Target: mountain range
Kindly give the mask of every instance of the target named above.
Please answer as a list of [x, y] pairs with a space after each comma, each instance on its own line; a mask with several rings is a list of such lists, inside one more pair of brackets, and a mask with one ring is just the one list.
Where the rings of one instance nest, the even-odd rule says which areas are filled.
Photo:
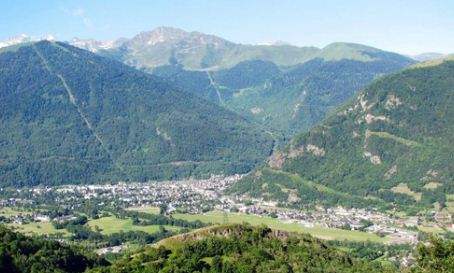
[[433, 52], [425, 52], [427, 53], [423, 53], [419, 54], [410, 56], [409, 57], [417, 61], [422, 62], [434, 60], [441, 59], [451, 56], [453, 56], [453, 54], [445, 54]]
[[[109, 54], [115, 51], [118, 57], [122, 57], [124, 62], [139, 67], [151, 68], [174, 63], [176, 61], [184, 65], [185, 69], [194, 70], [214, 70], [232, 67], [242, 61], [254, 59], [268, 60], [284, 66], [298, 64], [316, 58], [323, 58], [327, 60], [350, 58], [365, 60], [368, 56], [363, 56], [354, 49], [348, 48], [348, 43], [336, 43], [329, 45], [324, 48], [308, 47], [298, 47], [284, 41], [270, 41], [260, 42], [255, 45], [238, 44], [216, 36], [195, 31], [189, 32], [176, 28], [162, 26], [149, 31], [142, 32], [131, 38], [119, 38], [115, 40], [108, 40], [104, 41], [86, 38], [82, 39], [76, 37], [69, 41], [71, 45], [94, 52]], [[53, 41], [58, 39], [53, 35], [48, 35], [41, 37], [23, 34], [0, 41], [0, 48], [26, 42], [45, 40]], [[416, 61], [425, 61], [438, 59], [451, 55], [434, 52], [426, 52], [407, 56]], [[210, 58], [209, 54], [217, 60], [212, 65], [203, 62]], [[346, 48], [334, 50], [330, 47], [345, 44]], [[288, 57], [280, 56], [281, 53]]]
[[[414, 117], [404, 100], [407, 86], [418, 86], [422, 91], [413, 95], [416, 107], [434, 97], [423, 97], [437, 89], [446, 92], [450, 75], [435, 81], [438, 72], [418, 72], [434, 76], [434, 82], [423, 83], [424, 76], [405, 77], [417, 71], [431, 71], [448, 63], [435, 62], [419, 65], [408, 57], [358, 44], [334, 43], [322, 49], [296, 47], [288, 45], [257, 46], [236, 44], [212, 35], [162, 27], [149, 32], [144, 32], [131, 39], [106, 44], [90, 40], [71, 42], [96, 54], [59, 42], [28, 42], [0, 50], [2, 121], [0, 166], [4, 185], [50, 184], [132, 180], [142, 181], [218, 173], [228, 174], [251, 171], [273, 152], [267, 167], [263, 167], [249, 176], [233, 190], [258, 196], [266, 195], [286, 201], [296, 182], [304, 191], [306, 200], [319, 200], [322, 195], [328, 203], [384, 204], [390, 200], [408, 205], [428, 204], [438, 194], [449, 189], [449, 170], [441, 168], [442, 163], [426, 170], [428, 161], [416, 166], [415, 157], [441, 152], [433, 148], [450, 137], [437, 133], [434, 142], [429, 141], [426, 129], [411, 133], [415, 120], [394, 121], [389, 113], [400, 112], [398, 118]], [[425, 183], [421, 172], [441, 175]], [[434, 114], [435, 109], [417, 108], [427, 116]], [[211, 65], [202, 66], [202, 60], [212, 60]], [[363, 100], [374, 101], [368, 109]], [[296, 53], [290, 63], [283, 60]], [[338, 114], [351, 108], [355, 110], [343, 115]], [[410, 66], [405, 72], [393, 73]], [[385, 174], [385, 182], [377, 186]], [[448, 158], [439, 156], [441, 163]], [[379, 86], [389, 84], [388, 90]], [[350, 117], [355, 113], [364, 117]], [[403, 175], [393, 178], [395, 172]], [[360, 113], [357, 100], [364, 113]], [[421, 190], [431, 186], [433, 190]]]
[[4, 48], [24, 43], [34, 42], [43, 40], [52, 41], [56, 40], [55, 36], [49, 34], [49, 35], [41, 37], [31, 36], [24, 34], [20, 34], [20, 35], [5, 40], [1, 40], [0, 43], [0, 48]]
[[[206, 71], [194, 70], [189, 68], [183, 63], [176, 59], [170, 64], [154, 67], [142, 67], [143, 70], [158, 76], [189, 92], [218, 104], [266, 127], [275, 134], [287, 139], [297, 133], [308, 129], [322, 120], [329, 111], [355, 94], [374, 79], [388, 73], [396, 71], [415, 63], [408, 57], [362, 45], [343, 43], [334, 43], [320, 50], [316, 49], [317, 53], [306, 60], [301, 60], [299, 64], [283, 66], [269, 58], [261, 57], [246, 59], [229, 68]], [[165, 30], [149, 32], [147, 37], [155, 37], [150, 45], [146, 45], [151, 41], [142, 37], [141, 46], [149, 49], [165, 45], [175, 50], [176, 44], [172, 44], [161, 36], [159, 41], [155, 36]], [[292, 54], [288, 47], [272, 46], [268, 50], [275, 49], [282, 50], [282, 54]], [[191, 36], [203, 34], [182, 32], [178, 33]], [[161, 56], [153, 52], [152, 56]], [[136, 44], [139, 41], [134, 38]]]
[[195, 31], [189, 32], [180, 29], [168, 27], [160, 27], [150, 31], [140, 33], [124, 43], [109, 50], [98, 52], [100, 54], [114, 57], [129, 65], [143, 69], [148, 69], [166, 65], [180, 64], [185, 70], [193, 70], [214, 71], [230, 68], [244, 61], [259, 60], [272, 62], [278, 66], [285, 67], [301, 64], [314, 59], [319, 58], [325, 61], [337, 61], [347, 59], [361, 61], [372, 61], [376, 59], [368, 53], [381, 51], [370, 47], [356, 44], [342, 43], [333, 43], [323, 48], [309, 47], [299, 47], [281, 43], [266, 45], [248, 45], [235, 43], [216, 36]]
[[176, 88], [156, 77], [139, 71], [115, 61], [63, 43], [42, 41], [14, 47], [0, 54], [0, 156], [0, 175], [1, 185], [15, 185], [77, 183], [130, 180], [141, 181], [217, 173], [229, 174], [249, 171], [272, 152], [272, 139], [263, 129], [234, 113]]

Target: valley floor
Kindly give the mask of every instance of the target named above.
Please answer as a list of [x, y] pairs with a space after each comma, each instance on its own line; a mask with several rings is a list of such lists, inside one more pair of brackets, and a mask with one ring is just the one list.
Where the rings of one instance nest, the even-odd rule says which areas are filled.
[[[93, 185], [69, 185], [54, 187], [39, 187], [23, 189], [4, 189], [0, 194], [0, 221], [17, 231], [38, 236], [53, 237], [64, 241], [80, 243], [102, 254], [114, 253], [137, 247], [144, 244], [156, 242], [163, 238], [202, 227], [216, 224], [237, 223], [249, 223], [254, 226], [265, 225], [273, 229], [293, 232], [310, 234], [318, 238], [335, 242], [370, 243], [395, 246], [406, 245], [411, 249], [421, 240], [426, 240], [429, 234], [444, 234], [448, 231], [446, 222], [451, 220], [434, 217], [409, 216], [394, 212], [382, 212], [372, 209], [361, 209], [337, 207], [329, 208], [318, 206], [303, 208], [282, 207], [282, 204], [268, 200], [225, 194], [226, 189], [236, 184], [244, 176], [236, 175], [227, 177], [213, 176], [209, 179], [137, 183], [124, 183]], [[400, 256], [386, 256], [385, 259], [403, 259], [399, 254], [392, 254]], [[438, 220], [445, 222], [441, 224]]]

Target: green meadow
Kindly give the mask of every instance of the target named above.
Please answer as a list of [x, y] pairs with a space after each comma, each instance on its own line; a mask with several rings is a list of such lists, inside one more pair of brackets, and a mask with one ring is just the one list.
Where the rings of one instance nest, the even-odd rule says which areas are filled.
[[[121, 231], [125, 232], [132, 231], [143, 231], [149, 233], [154, 233], [159, 231], [159, 225], [142, 226], [134, 225], [133, 226], [132, 219], [120, 219], [113, 216], [108, 216], [110, 217], [105, 217], [94, 220], [90, 220], [87, 224], [89, 226], [93, 229], [97, 226], [101, 231], [101, 233], [106, 235], [119, 232]], [[171, 226], [163, 226], [169, 230], [178, 230], [178, 228]]]
[[24, 225], [16, 224], [8, 224], [8, 226], [12, 228], [16, 231], [21, 232], [26, 234], [41, 235], [52, 235], [61, 234], [64, 236], [68, 236], [69, 232], [65, 229], [58, 229], [60, 230], [55, 229], [53, 225], [49, 222], [33, 222], [35, 223], [22, 224]]

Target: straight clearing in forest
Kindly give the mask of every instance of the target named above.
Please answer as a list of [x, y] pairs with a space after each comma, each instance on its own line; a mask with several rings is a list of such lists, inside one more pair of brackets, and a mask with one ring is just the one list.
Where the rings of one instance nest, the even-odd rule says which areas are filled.
[[416, 147], [421, 146], [421, 144], [417, 142], [394, 135], [387, 132], [380, 132], [368, 131], [369, 136], [374, 136], [383, 138], [390, 139], [407, 146], [412, 147]]

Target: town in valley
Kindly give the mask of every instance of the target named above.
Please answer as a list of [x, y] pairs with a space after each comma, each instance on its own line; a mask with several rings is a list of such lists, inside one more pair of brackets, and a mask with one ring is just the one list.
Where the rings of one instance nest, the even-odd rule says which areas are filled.
[[[73, 213], [79, 211], [83, 205], [83, 201], [96, 203], [98, 208], [119, 207], [123, 209], [138, 210], [146, 208], [160, 208], [160, 213], [172, 216], [173, 214], [202, 215], [212, 211], [222, 212], [224, 216], [221, 223], [235, 220], [235, 215], [247, 215], [260, 217], [264, 219], [272, 218], [280, 222], [284, 228], [286, 224], [299, 224], [306, 232], [315, 227], [349, 230], [379, 235], [386, 244], [403, 244], [416, 245], [421, 231], [428, 230], [437, 230], [441, 233], [454, 232], [451, 215], [445, 212], [433, 211], [423, 216], [406, 216], [391, 212], [383, 212], [372, 209], [336, 207], [324, 207], [320, 205], [316, 205], [305, 208], [292, 208], [291, 203], [285, 204], [271, 200], [267, 200], [236, 195], [225, 195], [225, 191], [240, 180], [245, 175], [221, 176], [217, 175], [206, 179], [189, 179], [178, 181], [170, 181], [139, 183], [125, 183], [86, 185], [68, 185], [49, 187], [41, 186], [28, 188], [12, 189], [5, 188], [1, 190], [1, 196], [0, 205], [4, 208], [20, 208], [30, 212], [8, 217], [0, 214], [2, 222], [20, 225], [32, 222], [41, 222], [64, 221], [74, 219]], [[53, 204], [68, 211], [65, 215], [53, 215], [40, 207], [51, 199]]]

